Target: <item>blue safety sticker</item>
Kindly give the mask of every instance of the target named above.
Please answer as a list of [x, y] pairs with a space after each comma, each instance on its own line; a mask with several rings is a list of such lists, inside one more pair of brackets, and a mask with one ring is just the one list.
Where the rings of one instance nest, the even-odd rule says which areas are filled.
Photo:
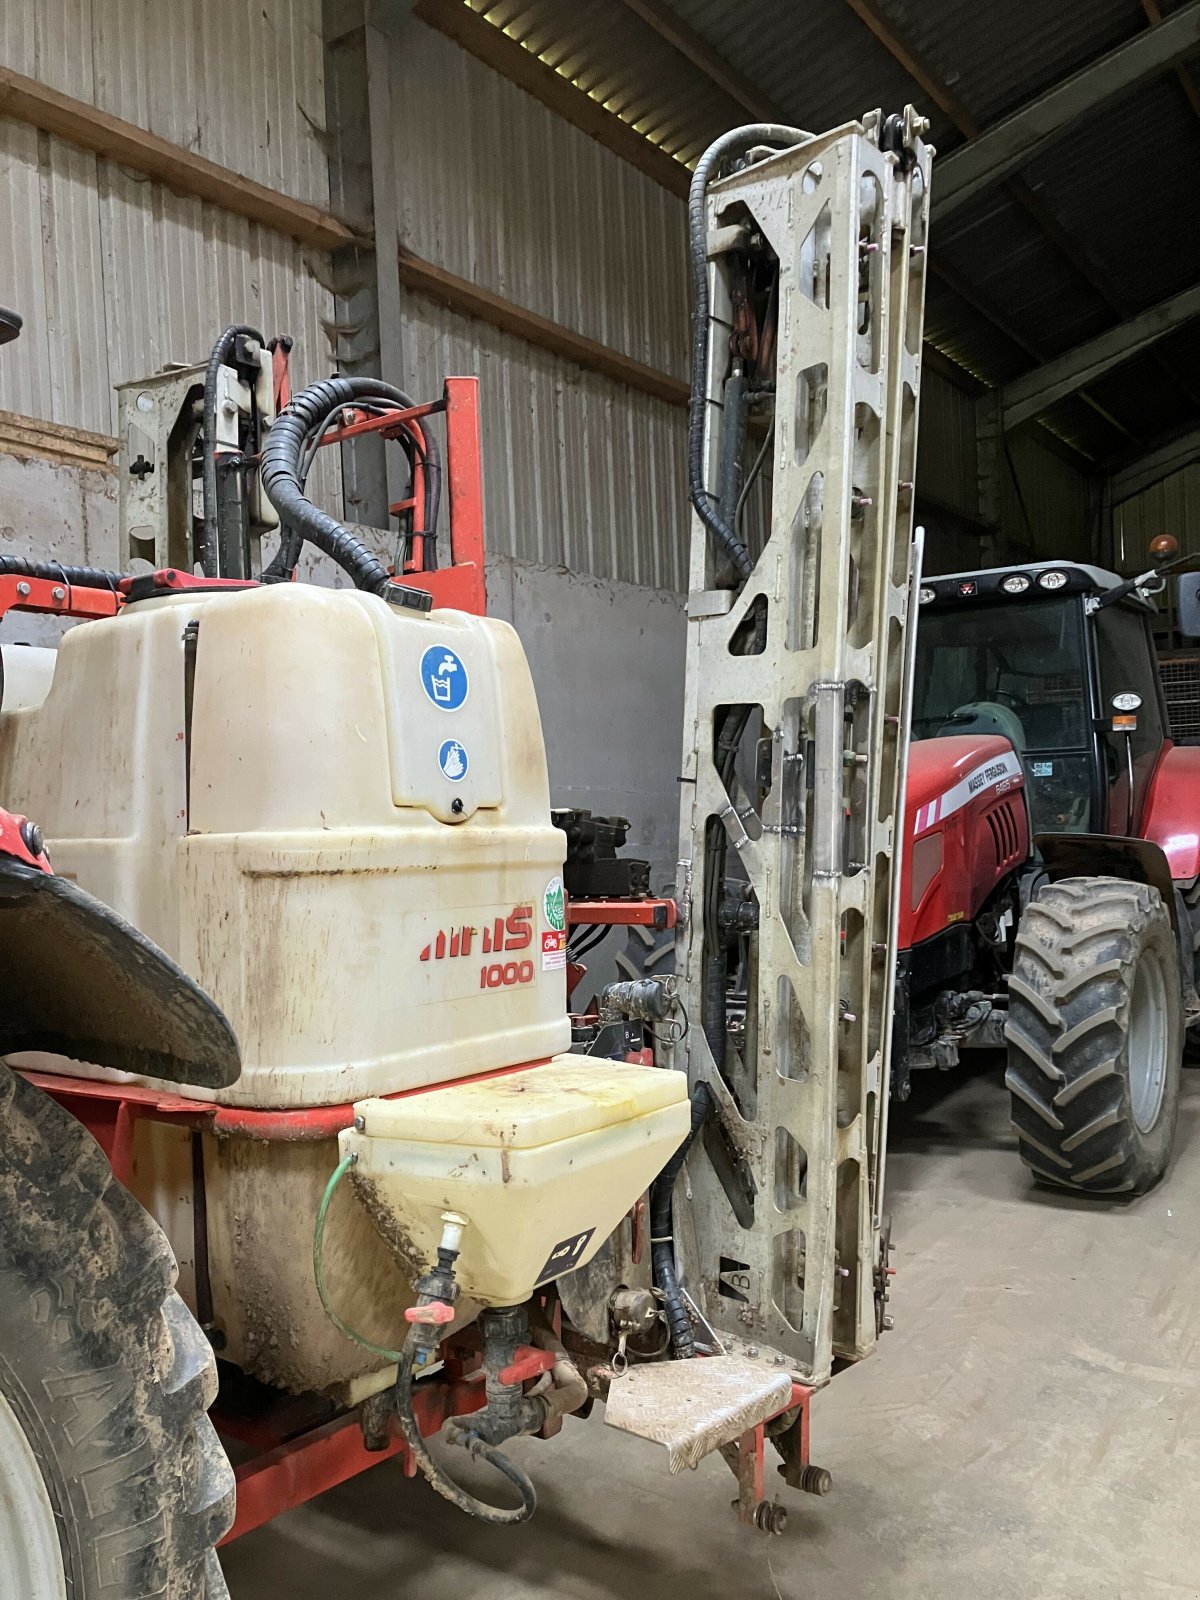
[[454, 650], [437, 644], [426, 649], [421, 657], [420, 674], [423, 687], [428, 699], [439, 708], [449, 711], [459, 710], [467, 699], [469, 687], [468, 675], [464, 663]]
[[439, 766], [444, 776], [452, 782], [459, 782], [467, 775], [469, 760], [464, 746], [458, 740], [446, 740], [440, 747], [438, 755]]

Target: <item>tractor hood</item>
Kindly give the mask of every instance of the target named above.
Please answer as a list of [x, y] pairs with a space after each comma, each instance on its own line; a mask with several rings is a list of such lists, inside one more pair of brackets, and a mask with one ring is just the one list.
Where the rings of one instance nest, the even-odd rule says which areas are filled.
[[971, 922], [1001, 880], [1029, 855], [1029, 820], [1024, 796], [1025, 778], [1019, 757], [1008, 741], [996, 735], [959, 735], [915, 741], [909, 749], [905, 826], [905, 852], [901, 875], [900, 948], [908, 949], [958, 923]]

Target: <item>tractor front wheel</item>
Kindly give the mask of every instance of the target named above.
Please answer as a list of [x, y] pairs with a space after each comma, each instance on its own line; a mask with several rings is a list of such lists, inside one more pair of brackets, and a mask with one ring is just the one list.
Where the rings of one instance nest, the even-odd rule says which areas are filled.
[[27, 1600], [229, 1600], [214, 1548], [232, 1523], [234, 1476], [206, 1413], [218, 1385], [213, 1352], [173, 1286], [177, 1266], [162, 1230], [113, 1177], [98, 1144], [65, 1110], [0, 1063], [0, 1594]]
[[1171, 919], [1158, 891], [1144, 884], [1101, 877], [1064, 879], [1045, 885], [1021, 918], [1010, 985], [1006, 1079], [1021, 1158], [1042, 1182], [1098, 1194], [1141, 1194], [1163, 1175], [1169, 1160], [1178, 1110], [1183, 1036], [1179, 956]]

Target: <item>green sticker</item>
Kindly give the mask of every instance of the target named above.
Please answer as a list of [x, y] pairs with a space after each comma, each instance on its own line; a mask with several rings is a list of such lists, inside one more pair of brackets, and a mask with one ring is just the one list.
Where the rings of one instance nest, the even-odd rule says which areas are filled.
[[544, 915], [549, 928], [556, 931], [563, 931], [566, 927], [565, 892], [562, 877], [555, 877], [549, 883], [544, 891], [543, 902]]

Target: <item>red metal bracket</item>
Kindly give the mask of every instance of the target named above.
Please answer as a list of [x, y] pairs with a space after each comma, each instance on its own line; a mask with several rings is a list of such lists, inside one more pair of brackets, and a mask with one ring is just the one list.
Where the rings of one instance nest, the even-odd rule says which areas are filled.
[[[321, 445], [329, 445], [371, 433], [394, 439], [420, 419], [439, 412], [445, 415], [446, 439], [445, 479], [450, 536], [448, 564], [433, 571], [412, 570], [407, 564], [403, 574], [405, 583], [432, 594], [435, 607], [455, 609], [486, 616], [482, 490], [482, 448], [477, 377], [452, 377], [445, 379], [442, 399], [353, 422], [325, 434]], [[413, 529], [413, 564], [424, 559], [425, 541], [418, 517]], [[417, 469], [413, 498], [419, 511], [423, 482]]]
[[118, 590], [74, 586], [51, 579], [5, 574], [0, 577], [0, 617], [15, 609], [89, 619], [114, 616], [124, 602]]
[[588, 900], [572, 899], [568, 906], [568, 920], [571, 925], [640, 925], [662, 930], [674, 928], [677, 922], [677, 905], [673, 899], [658, 899], [648, 898], [636, 900]]

